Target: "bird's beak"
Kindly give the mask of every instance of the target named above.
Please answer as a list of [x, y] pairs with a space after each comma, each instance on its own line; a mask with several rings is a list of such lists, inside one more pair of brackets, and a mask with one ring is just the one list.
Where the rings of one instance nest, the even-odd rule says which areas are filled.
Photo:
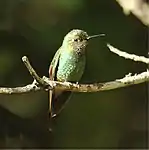
[[88, 36], [87, 40], [94, 38], [99, 37], [105, 36], [105, 34], [100, 34], [96, 35]]

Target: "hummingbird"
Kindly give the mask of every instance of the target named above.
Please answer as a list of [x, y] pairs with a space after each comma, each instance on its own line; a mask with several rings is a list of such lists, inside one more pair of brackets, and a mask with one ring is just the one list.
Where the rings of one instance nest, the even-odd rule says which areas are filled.
[[[101, 36], [104, 36], [104, 34], [101, 34], [90, 36], [85, 31], [78, 29], [73, 29], [64, 37], [63, 42], [60, 48], [56, 52], [52, 61], [49, 68], [49, 76], [50, 80], [58, 81], [63, 82], [74, 82], [78, 83], [82, 76], [85, 68], [86, 60], [86, 46], [88, 45], [88, 41], [93, 38]], [[51, 118], [55, 117], [61, 112], [65, 105], [69, 100], [70, 96], [72, 92], [70, 91], [59, 91], [54, 89], [49, 91], [49, 114]]]

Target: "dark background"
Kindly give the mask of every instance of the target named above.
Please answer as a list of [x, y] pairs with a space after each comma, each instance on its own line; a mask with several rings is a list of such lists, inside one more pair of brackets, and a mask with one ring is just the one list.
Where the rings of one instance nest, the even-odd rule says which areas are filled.
[[[37, 72], [41, 76], [45, 75], [48, 76], [48, 67], [56, 51], [61, 45], [64, 36], [72, 29], [77, 28], [85, 30], [89, 35], [105, 33], [107, 37], [101, 38], [97, 38], [89, 42], [87, 50], [87, 66], [81, 83], [87, 83], [102, 82], [109, 81], [124, 77], [127, 73], [139, 73], [145, 71], [147, 67], [145, 64], [126, 60], [110, 52], [106, 46], [106, 43], [110, 43], [114, 46], [129, 53], [133, 53], [139, 55], [147, 56], [147, 29], [134, 15], [125, 16], [120, 6], [113, 0], [52, 0], [0, 0], [0, 86], [11, 87], [22, 86], [31, 83], [33, 80], [21, 60], [22, 56], [26, 55]], [[47, 119], [48, 98], [46, 92], [40, 92], [16, 95], [0, 95], [0, 148], [20, 148], [24, 147], [45, 148], [49, 147], [56, 148], [147, 148], [147, 82], [129, 87], [108, 91], [96, 93], [77, 93], [73, 95], [70, 101], [61, 114], [53, 123], [49, 125], [53, 131], [49, 132], [47, 128], [49, 123]]]

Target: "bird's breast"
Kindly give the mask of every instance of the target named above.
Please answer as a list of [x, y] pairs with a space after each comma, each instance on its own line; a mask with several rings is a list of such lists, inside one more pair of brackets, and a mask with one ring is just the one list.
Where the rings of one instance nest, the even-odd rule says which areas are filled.
[[74, 81], [76, 82], [80, 80], [83, 74], [85, 66], [85, 55], [81, 55], [81, 56], [74, 52], [74, 53], [63, 52], [60, 57], [58, 68], [57, 75], [57, 79], [61, 81]]

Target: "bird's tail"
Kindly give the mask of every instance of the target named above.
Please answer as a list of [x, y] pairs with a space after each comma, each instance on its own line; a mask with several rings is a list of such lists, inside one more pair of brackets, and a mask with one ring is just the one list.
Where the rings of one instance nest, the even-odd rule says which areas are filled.
[[73, 92], [67, 91], [62, 92], [54, 91], [49, 91], [49, 114], [51, 118], [57, 117], [61, 112], [64, 108], [69, 100], [72, 93]]

